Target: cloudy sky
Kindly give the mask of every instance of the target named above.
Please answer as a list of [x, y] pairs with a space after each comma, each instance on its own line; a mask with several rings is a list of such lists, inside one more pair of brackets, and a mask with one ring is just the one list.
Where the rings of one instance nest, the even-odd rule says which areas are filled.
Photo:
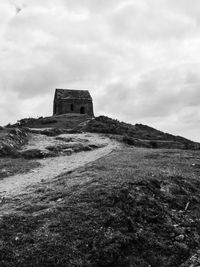
[[66, 88], [89, 89], [93, 97], [95, 114], [100, 115], [102, 114], [133, 123], [143, 123], [171, 133], [184, 136], [200, 142], [200, 0], [194, 0], [33, 0], [0, 0], [0, 124], [6, 124], [21, 118], [51, 115], [54, 91], [55, 88]]

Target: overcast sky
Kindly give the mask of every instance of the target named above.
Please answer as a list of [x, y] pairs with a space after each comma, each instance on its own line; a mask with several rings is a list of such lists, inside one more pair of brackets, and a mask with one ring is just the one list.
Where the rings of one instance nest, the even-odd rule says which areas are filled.
[[0, 0], [0, 124], [6, 124], [21, 118], [52, 115], [54, 88], [61, 88], [89, 89], [93, 98], [95, 115], [105, 115], [132, 123], [144, 123], [164, 131], [187, 137], [200, 142], [200, 0], [194, 0], [34, 0]]

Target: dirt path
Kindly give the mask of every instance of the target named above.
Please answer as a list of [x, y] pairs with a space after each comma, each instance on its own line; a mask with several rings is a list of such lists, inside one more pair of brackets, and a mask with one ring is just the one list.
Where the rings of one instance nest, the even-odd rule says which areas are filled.
[[[60, 135], [60, 137], [68, 138], [72, 138], [78, 142], [87, 142], [90, 144], [104, 145], [104, 146], [91, 151], [80, 152], [78, 153], [73, 153], [71, 156], [67, 155], [39, 160], [41, 166], [25, 174], [21, 174], [8, 177], [0, 181], [0, 196], [4, 197], [17, 195], [21, 193], [29, 192], [31, 189], [31, 185], [45, 181], [53, 179], [60, 174], [66, 172], [71, 171], [86, 164], [106, 155], [119, 146], [117, 142], [101, 135], [97, 134], [89, 134], [87, 133], [85, 134]], [[33, 136], [28, 145], [24, 149], [36, 148], [45, 149], [45, 145], [46, 146], [54, 142], [52, 137], [41, 136], [37, 135], [38, 136]]]

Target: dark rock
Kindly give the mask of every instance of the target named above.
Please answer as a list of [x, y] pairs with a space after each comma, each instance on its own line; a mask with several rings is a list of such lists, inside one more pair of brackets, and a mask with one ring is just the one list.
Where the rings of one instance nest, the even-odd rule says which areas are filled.
[[64, 152], [63, 153], [67, 155], [71, 155], [73, 153], [73, 149], [66, 149], [62, 151]]
[[185, 232], [185, 228], [181, 227], [178, 227], [174, 229], [174, 232], [178, 235], [183, 235]]
[[0, 144], [0, 157], [7, 156], [18, 157], [19, 155], [20, 154], [16, 151], [21, 147], [21, 145], [25, 144], [28, 138], [28, 134], [26, 130], [25, 129], [13, 128], [5, 129], [1, 135]]
[[39, 159], [47, 157], [55, 156], [56, 155], [52, 152], [47, 152], [37, 149], [31, 149], [29, 150], [23, 151], [20, 153], [22, 157], [26, 158], [27, 159]]
[[179, 241], [183, 241], [185, 237], [182, 233], [181, 235], [179, 235], [175, 237], [175, 240]]
[[180, 250], [188, 251], [189, 248], [188, 248], [187, 244], [180, 242], [175, 241], [174, 244], [177, 248], [182, 249]]

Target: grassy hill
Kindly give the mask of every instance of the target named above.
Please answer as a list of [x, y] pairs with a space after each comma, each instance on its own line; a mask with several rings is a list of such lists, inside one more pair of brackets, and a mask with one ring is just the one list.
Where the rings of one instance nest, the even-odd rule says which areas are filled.
[[180, 136], [176, 136], [160, 131], [148, 126], [140, 124], [136, 124], [134, 125], [118, 121], [104, 116], [100, 116], [88, 122], [85, 127], [85, 130], [91, 132], [97, 132], [111, 134], [119, 135], [122, 137], [121, 140], [129, 145], [144, 147], [155, 148], [168, 148], [189, 149], [200, 149], [200, 144], [187, 139]]
[[[37, 161], [20, 158], [16, 151], [23, 144], [27, 142], [29, 135], [41, 133], [50, 136], [55, 136], [65, 132], [77, 132], [81, 131], [103, 133], [126, 144], [122, 148], [102, 158], [73, 171], [64, 173], [50, 181], [44, 181], [34, 186], [29, 192], [10, 198], [0, 198], [0, 267], [28, 266], [41, 267], [141, 267], [198, 267], [200, 260], [200, 162], [199, 144], [179, 136], [174, 136], [141, 124], [132, 125], [103, 116], [92, 118], [86, 116], [70, 115], [59, 116], [35, 119], [24, 119], [13, 125], [0, 129], [0, 179], [15, 173], [21, 173], [30, 169], [37, 167]], [[10, 173], [1, 172], [6, 168]]]
[[72, 129], [76, 127], [81, 123], [85, 122], [91, 119], [91, 116], [89, 116], [85, 114], [63, 114], [65, 115], [60, 115], [47, 117], [33, 118], [27, 118], [19, 120], [18, 123], [15, 124], [15, 126], [23, 127], [38, 128], [55, 128]]
[[[37, 186], [32, 194], [27, 193], [5, 201], [0, 207], [1, 213], [13, 209], [12, 214], [2, 216], [0, 222], [0, 262], [2, 267], [28, 266], [43, 267], [132, 267], [183, 267], [200, 266], [189, 264], [199, 260], [198, 253], [200, 247], [200, 230], [199, 226], [200, 214], [200, 184], [199, 177], [200, 171], [199, 160], [200, 156], [198, 151], [172, 150], [137, 148], [129, 147], [111, 154], [71, 173], [65, 173], [50, 182], [43, 182]], [[70, 185], [73, 180], [73, 186]]]
[[176, 136], [160, 131], [148, 126], [140, 124], [136, 124], [134, 125], [123, 122], [104, 116], [100, 116], [95, 118], [91, 118], [90, 116], [77, 114], [65, 114], [63, 115], [55, 116], [43, 118], [43, 117], [37, 119], [31, 118], [23, 119], [13, 126], [18, 127], [41, 128], [46, 128], [65, 129], [73, 131], [81, 131], [101, 133], [115, 135], [118, 140], [127, 144], [139, 147], [156, 148], [191, 149], [196, 150], [200, 148], [200, 144], [187, 139], [180, 136]]

